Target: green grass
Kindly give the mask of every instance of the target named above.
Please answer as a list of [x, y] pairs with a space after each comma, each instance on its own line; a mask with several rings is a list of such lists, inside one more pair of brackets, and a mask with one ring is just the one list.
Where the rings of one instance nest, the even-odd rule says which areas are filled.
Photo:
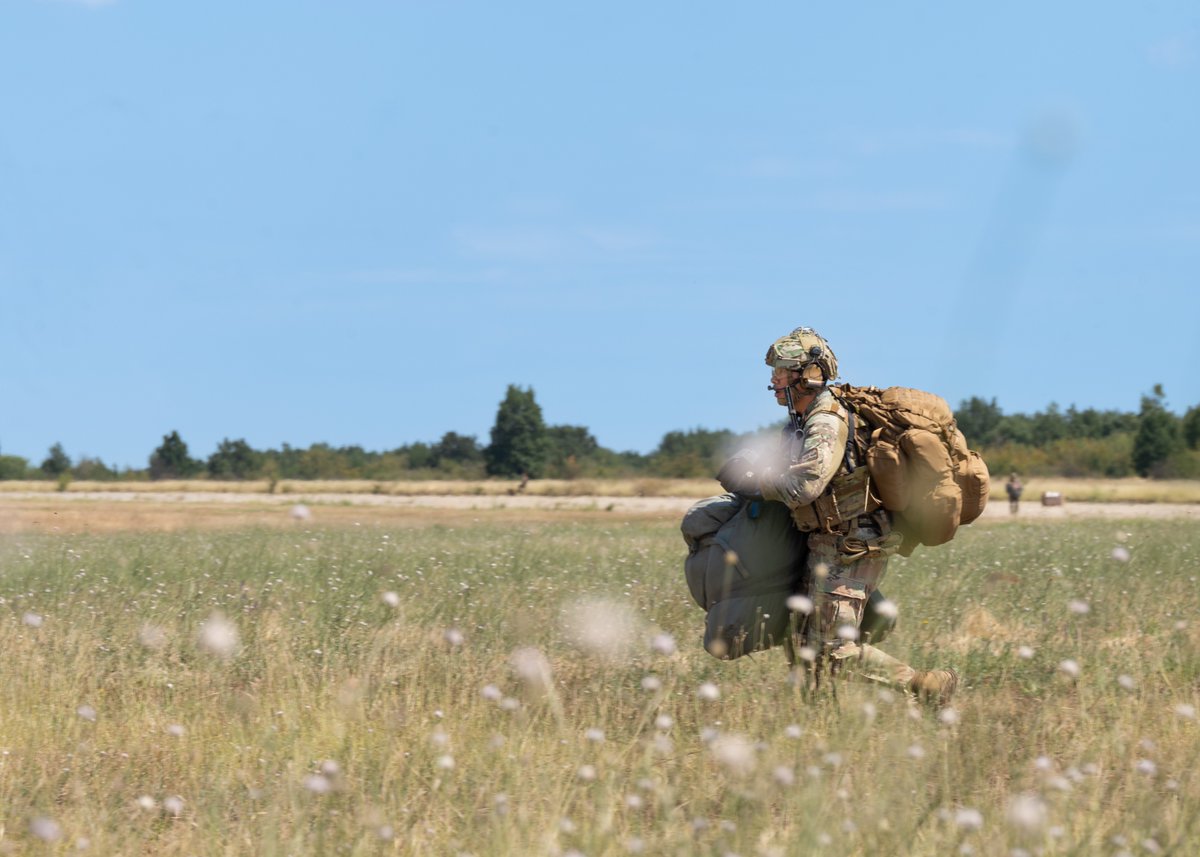
[[[1016, 522], [965, 529], [954, 543], [894, 562], [884, 589], [901, 607], [900, 628], [882, 647], [918, 666], [955, 665], [966, 681], [951, 713], [938, 716], [878, 687], [844, 682], [812, 699], [789, 681], [781, 652], [718, 663], [699, 648], [702, 618], [681, 581], [682, 540], [671, 525], [647, 523], [533, 524], [519, 532], [464, 518], [461, 526], [87, 536], [7, 536], [0, 544], [0, 671], [0, 852], [123, 855], [475, 854], [691, 855], [914, 854], [1036, 854], [1198, 853], [1200, 626], [1196, 620], [1199, 524], [1179, 522]], [[202, 626], [218, 614], [238, 629], [241, 644], [224, 656], [197, 643]], [[541, 685], [533, 652], [542, 653], [551, 681]], [[696, 692], [707, 681], [719, 688], [720, 699], [704, 700]], [[1078, 664], [1077, 679], [1061, 671], [1064, 659]]]

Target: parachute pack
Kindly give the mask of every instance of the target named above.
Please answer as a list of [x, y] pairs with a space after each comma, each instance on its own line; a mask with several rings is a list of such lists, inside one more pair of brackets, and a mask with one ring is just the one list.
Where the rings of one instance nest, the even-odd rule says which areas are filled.
[[883, 507], [894, 514], [894, 525], [905, 537], [900, 553], [909, 556], [918, 544], [935, 546], [952, 540], [959, 526], [976, 520], [986, 506], [990, 485], [989, 470], [980, 455], [969, 448], [945, 399], [931, 393], [906, 387], [875, 388], [839, 384], [828, 388], [862, 425], [852, 426], [853, 442], [865, 456], [871, 481], [870, 493], [877, 496]]
[[[685, 515], [680, 528], [690, 551], [683, 564], [689, 590], [696, 603], [707, 612], [704, 640], [704, 649], [719, 659], [728, 660], [783, 644], [791, 630], [788, 597], [803, 591], [806, 539], [793, 525], [787, 507], [781, 503], [724, 494], [698, 501]], [[863, 629], [877, 642], [893, 628], [895, 620], [876, 609], [885, 598], [878, 590], [873, 593], [864, 610]]]

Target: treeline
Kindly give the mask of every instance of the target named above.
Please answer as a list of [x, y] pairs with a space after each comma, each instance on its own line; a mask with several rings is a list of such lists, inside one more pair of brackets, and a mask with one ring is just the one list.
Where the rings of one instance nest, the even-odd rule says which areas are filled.
[[[731, 451], [761, 435], [777, 431], [782, 423], [750, 433], [701, 429], [667, 432], [653, 453], [617, 452], [601, 446], [585, 426], [546, 425], [533, 390], [510, 385], [497, 410], [488, 445], [451, 430], [434, 443], [416, 442], [383, 452], [318, 443], [303, 449], [284, 444], [281, 449], [254, 450], [244, 439], [224, 439], [206, 459], [195, 458], [177, 431], [170, 432], [150, 454], [146, 468], [114, 468], [91, 456], [73, 461], [60, 444], [54, 444], [40, 465], [18, 456], [0, 455], [0, 479], [133, 481], [170, 479], [265, 480], [363, 479], [367, 480], [525, 478], [711, 477]], [[1137, 475], [1159, 478], [1200, 478], [1200, 406], [1193, 406], [1181, 417], [1168, 410], [1161, 385], [1143, 399], [1138, 413], [1069, 408], [1064, 411], [1054, 404], [1035, 414], [1004, 414], [995, 399], [972, 398], [961, 403], [955, 417], [972, 447], [980, 450], [994, 475], [1016, 471], [1027, 475], [1117, 477]]]

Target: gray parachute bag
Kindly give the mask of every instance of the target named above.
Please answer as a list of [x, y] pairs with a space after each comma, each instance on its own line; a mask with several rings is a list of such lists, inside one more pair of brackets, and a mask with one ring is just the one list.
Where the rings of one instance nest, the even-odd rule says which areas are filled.
[[[690, 551], [684, 562], [685, 577], [692, 597], [707, 612], [704, 646], [711, 655], [726, 660], [784, 644], [789, 633], [790, 610], [786, 604], [791, 595], [805, 592], [806, 537], [793, 526], [788, 508], [780, 503], [726, 493], [697, 502], [685, 514], [680, 528]], [[860, 631], [874, 643], [881, 641], [895, 627], [895, 616], [880, 614], [877, 606], [887, 599], [876, 589], [866, 603]]]
[[707, 612], [704, 646], [709, 653], [721, 659], [732, 659], [784, 643], [789, 631], [788, 598], [801, 590], [806, 549], [804, 536], [793, 525], [785, 504], [724, 494], [699, 501], [686, 513], [680, 526], [689, 551], [684, 563], [685, 576], [693, 599]]

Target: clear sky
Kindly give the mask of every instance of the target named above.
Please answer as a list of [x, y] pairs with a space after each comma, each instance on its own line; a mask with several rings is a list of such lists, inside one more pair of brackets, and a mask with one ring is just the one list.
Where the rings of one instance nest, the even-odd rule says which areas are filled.
[[549, 423], [588, 426], [605, 447], [651, 451], [666, 431], [699, 427], [751, 430], [779, 418], [762, 361], [768, 343], [801, 324], [815, 327], [833, 343], [846, 381], [927, 388], [956, 404], [971, 396], [994, 397], [1005, 412], [1034, 412], [1051, 404], [1133, 410], [1158, 382], [1177, 413], [1200, 402], [1200, 11], [1196, 2], [863, 3], [552, 2], [0, 0], [0, 452], [41, 460], [52, 442], [120, 466], [142, 466], [167, 431], [178, 430], [196, 457], [207, 457], [222, 438], [243, 438], [258, 448], [326, 442], [380, 450], [457, 431], [485, 442], [506, 384], [532, 385]]

